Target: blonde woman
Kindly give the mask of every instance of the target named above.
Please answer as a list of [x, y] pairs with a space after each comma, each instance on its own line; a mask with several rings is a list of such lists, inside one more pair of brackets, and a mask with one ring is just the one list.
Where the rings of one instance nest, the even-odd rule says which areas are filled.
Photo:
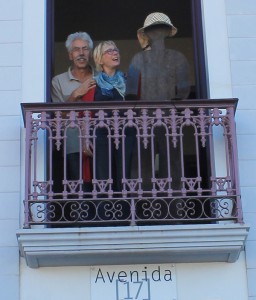
[[[120, 55], [119, 50], [113, 41], [103, 41], [94, 49], [93, 56], [98, 73], [94, 78], [96, 82], [96, 86], [94, 98], [94, 101], [123, 101], [125, 93], [125, 79], [124, 74], [117, 69], [120, 65]], [[96, 167], [96, 180], [107, 180], [113, 177], [113, 185], [112, 187], [114, 191], [121, 191], [122, 163], [122, 151], [121, 146], [117, 150], [114, 144], [114, 140], [111, 141], [111, 156], [109, 156], [109, 147], [108, 130], [105, 128], [98, 128], [96, 131], [96, 147], [95, 151]]]
[[121, 71], [117, 70], [120, 65], [120, 55], [119, 50], [116, 45], [113, 41], [104, 41], [99, 44], [94, 50], [93, 55], [96, 67], [96, 70], [99, 72], [95, 78], [97, 85], [94, 98], [94, 101], [105, 101], [118, 100], [116, 101], [124, 100], [125, 92], [125, 79], [124, 75]]

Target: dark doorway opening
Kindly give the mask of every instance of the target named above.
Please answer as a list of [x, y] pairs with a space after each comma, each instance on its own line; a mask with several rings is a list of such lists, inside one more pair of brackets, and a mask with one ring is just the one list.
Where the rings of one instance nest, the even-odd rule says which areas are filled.
[[[48, 68], [47, 89], [47, 99], [50, 101], [51, 78], [55, 75], [66, 71], [69, 66], [69, 62], [65, 46], [65, 40], [70, 33], [81, 31], [85, 31], [89, 33], [93, 40], [95, 45], [102, 40], [114, 40], [120, 49], [121, 55], [121, 70], [125, 72], [127, 71], [130, 61], [134, 54], [141, 50], [136, 35], [138, 28], [142, 27], [145, 19], [147, 15], [153, 12], [162, 12], [169, 16], [173, 24], [178, 28], [178, 32], [176, 36], [168, 40], [166, 46], [169, 48], [175, 49], [183, 53], [189, 61], [191, 72], [191, 92], [189, 98], [194, 99], [204, 99], [208, 98], [204, 55], [201, 7], [201, 0], [155, 0], [151, 1], [143, 0], [139, 1], [135, 0], [123, 1], [112, 0], [106, 1], [76, 0], [71, 1], [55, 0], [48, 0], [47, 27], [48, 25], [47, 36], [48, 44], [47, 46]], [[202, 173], [206, 175], [209, 169], [208, 162], [208, 154], [206, 148], [201, 149], [201, 156], [203, 168]], [[193, 153], [188, 151], [186, 158], [189, 166], [187, 171], [194, 177], [195, 171], [193, 165]], [[61, 163], [60, 152], [53, 154], [56, 165], [55, 170], [61, 170]], [[57, 183], [61, 185], [60, 171], [54, 175]]]

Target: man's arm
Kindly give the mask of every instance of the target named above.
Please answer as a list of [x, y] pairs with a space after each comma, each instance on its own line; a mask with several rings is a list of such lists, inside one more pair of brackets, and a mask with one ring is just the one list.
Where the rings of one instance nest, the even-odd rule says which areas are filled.
[[90, 78], [86, 79], [79, 87], [72, 92], [68, 99], [69, 103], [70, 102], [80, 101], [82, 97], [83, 96], [88, 93], [88, 91], [95, 87], [96, 86], [96, 82], [91, 76]]
[[51, 96], [53, 102], [70, 102], [81, 101], [81, 97], [87, 93], [90, 90], [96, 86], [96, 82], [91, 76], [82, 83], [78, 81], [69, 81], [71, 80], [65, 78], [66, 75], [61, 74], [56, 76], [52, 79], [52, 83]]
[[61, 88], [60, 83], [57, 76], [52, 79], [52, 80], [51, 97], [53, 102], [65, 102], [65, 100], [62, 91], [61, 93]]

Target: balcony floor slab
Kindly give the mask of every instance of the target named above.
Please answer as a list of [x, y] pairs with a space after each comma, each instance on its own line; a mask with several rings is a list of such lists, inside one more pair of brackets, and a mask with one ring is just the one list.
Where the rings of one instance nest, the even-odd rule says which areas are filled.
[[72, 228], [48, 228], [22, 229], [17, 232], [17, 237], [21, 256], [25, 258], [27, 265], [32, 268], [57, 266], [108, 265], [169, 263], [217, 262], [235, 262], [238, 258], [240, 253], [244, 248], [249, 229], [247, 225], [226, 223], [228, 224], [191, 225], [136, 226], [124, 227], [94, 227], [88, 228], [84, 227]]

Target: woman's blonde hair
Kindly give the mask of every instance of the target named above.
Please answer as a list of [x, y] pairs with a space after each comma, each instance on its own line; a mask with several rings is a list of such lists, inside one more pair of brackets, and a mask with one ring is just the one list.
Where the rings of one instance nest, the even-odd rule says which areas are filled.
[[105, 45], [111, 46], [115, 46], [113, 47], [117, 48], [116, 44], [113, 41], [109, 40], [108, 41], [104, 41], [98, 44], [95, 48], [93, 52], [93, 56], [95, 64], [96, 69], [97, 71], [101, 71], [103, 70], [102, 67], [101, 60], [103, 53], [103, 49]]

